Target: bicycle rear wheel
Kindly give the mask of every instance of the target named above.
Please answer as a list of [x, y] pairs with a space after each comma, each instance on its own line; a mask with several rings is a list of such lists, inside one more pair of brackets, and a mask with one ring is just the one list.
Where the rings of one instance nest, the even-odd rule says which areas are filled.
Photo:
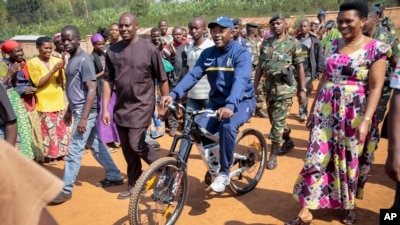
[[136, 183], [130, 200], [128, 216], [130, 224], [133, 225], [155, 224], [159, 225], [163, 224], [170, 225], [174, 224], [180, 215], [185, 204], [188, 192], [188, 179], [186, 171], [182, 171], [179, 167], [179, 163], [177, 159], [173, 157], [165, 157], [154, 162], [141, 176]]
[[256, 130], [252, 129], [247, 129], [238, 134], [234, 153], [233, 162], [231, 169], [231, 175], [230, 188], [234, 193], [239, 195], [244, 194], [254, 189], [264, 173], [266, 161], [267, 153], [267, 146], [266, 141], [262, 133]]

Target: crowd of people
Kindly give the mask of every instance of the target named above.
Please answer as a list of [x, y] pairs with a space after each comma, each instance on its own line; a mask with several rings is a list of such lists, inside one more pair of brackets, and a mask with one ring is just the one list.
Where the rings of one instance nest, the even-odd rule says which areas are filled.
[[[129, 198], [135, 184], [142, 172], [142, 160], [149, 164], [159, 158], [157, 141], [151, 138], [150, 125], [157, 126], [154, 114], [165, 115], [169, 135], [173, 137], [179, 133], [182, 118], [166, 110], [170, 101], [179, 101], [194, 110], [205, 108], [218, 110], [218, 118], [200, 117], [196, 122], [211, 133], [220, 132], [220, 173], [209, 187], [216, 192], [223, 192], [229, 183], [229, 171], [232, 161], [237, 129], [254, 116], [269, 119], [271, 126], [268, 138], [272, 141], [266, 169], [273, 170], [277, 167], [278, 155], [285, 155], [295, 147], [287, 120], [296, 93], [299, 105], [298, 118], [310, 131], [304, 164], [294, 185], [293, 196], [301, 208], [297, 216], [284, 224], [291, 225], [310, 224], [313, 217], [310, 210], [329, 208], [343, 210], [343, 224], [354, 224], [356, 220], [355, 199], [362, 199], [364, 187], [381, 134], [389, 138], [389, 151], [386, 167], [387, 174], [400, 186], [400, 143], [396, 138], [396, 132], [386, 132], [386, 126], [393, 131], [400, 130], [400, 120], [395, 116], [399, 111], [400, 57], [399, 41], [394, 33], [393, 21], [383, 15], [384, 5], [370, 5], [360, 2], [341, 3], [336, 21], [325, 21], [326, 11], [320, 11], [315, 21], [301, 20], [298, 27], [291, 31], [283, 13], [270, 18], [268, 31], [254, 22], [243, 24], [241, 19], [222, 16], [207, 24], [203, 17], [193, 17], [185, 27], [174, 27], [170, 36], [167, 21], [161, 20], [147, 39], [139, 37], [137, 17], [131, 13], [122, 13], [117, 23], [111, 24], [109, 29], [101, 28], [91, 38], [93, 52], [89, 55], [80, 46], [80, 33], [77, 27], [68, 24], [52, 38], [44, 36], [35, 40], [39, 55], [26, 61], [21, 44], [13, 40], [7, 40], [0, 46], [4, 57], [0, 63], [0, 137], [18, 148], [21, 154], [27, 158], [42, 163], [56, 164], [60, 158], [65, 160], [62, 190], [51, 200], [51, 204], [60, 204], [72, 198], [73, 185], [77, 177], [85, 149], [90, 149], [94, 157], [104, 169], [105, 178], [95, 184], [100, 188], [124, 184], [124, 178], [110, 154], [120, 147], [127, 164], [127, 190], [118, 195], [119, 200]], [[317, 79], [318, 85], [312, 105], [308, 107], [308, 98], [313, 90], [312, 84]], [[400, 209], [400, 191], [397, 191], [394, 207]], [[392, 87], [394, 91], [387, 118], [385, 118]], [[384, 121], [382, 133], [377, 126]]]

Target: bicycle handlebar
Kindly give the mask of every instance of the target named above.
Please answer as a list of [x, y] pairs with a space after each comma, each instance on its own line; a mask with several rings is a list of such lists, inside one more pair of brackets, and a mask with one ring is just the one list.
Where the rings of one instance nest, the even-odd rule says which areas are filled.
[[191, 110], [187, 111], [186, 107], [181, 104], [174, 101], [173, 101], [168, 104], [168, 108], [172, 110], [176, 110], [176, 106], [182, 109], [184, 113], [189, 112], [193, 115], [198, 115], [206, 113], [208, 113], [207, 116], [208, 117], [218, 117], [218, 111], [216, 110], [207, 109], [199, 110]]

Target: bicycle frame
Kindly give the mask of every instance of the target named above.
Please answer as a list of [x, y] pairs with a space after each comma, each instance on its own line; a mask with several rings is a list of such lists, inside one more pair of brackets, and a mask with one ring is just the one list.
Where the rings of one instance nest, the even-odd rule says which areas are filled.
[[[208, 163], [204, 156], [204, 153], [200, 151], [204, 147], [202, 141], [202, 137], [204, 137], [219, 145], [219, 137], [212, 134], [197, 126], [195, 122], [196, 116], [201, 115], [208, 112], [210, 117], [216, 117], [216, 111], [210, 110], [187, 111], [185, 107], [178, 103], [177, 106], [183, 110], [185, 117], [185, 125], [183, 130], [183, 134], [174, 136], [174, 138], [170, 148], [168, 156], [172, 156], [177, 157], [182, 165], [179, 166], [186, 169], [189, 156], [194, 142], [198, 147], [199, 152], [205, 164], [209, 171], [211, 171], [209, 167]], [[172, 110], [176, 108], [172, 102], [168, 107]], [[178, 152], [176, 150], [179, 143], [179, 147]]]
[[[216, 111], [210, 110], [186, 111], [186, 108], [182, 105], [178, 103], [177, 106], [183, 110], [185, 117], [185, 124], [182, 135], [175, 135], [168, 156], [173, 156], [178, 158], [181, 165], [179, 165], [182, 169], [186, 169], [188, 161], [189, 156], [194, 143], [196, 144], [197, 148], [202, 159], [210, 175], [216, 176], [219, 173], [210, 166], [209, 162], [206, 158], [205, 147], [202, 141], [203, 136], [208, 139], [219, 146], [219, 137], [208, 132], [203, 128], [199, 127], [195, 122], [196, 116], [201, 115], [205, 113], [209, 113], [208, 117], [216, 117]], [[247, 169], [247, 167], [243, 167], [230, 173], [230, 177], [238, 175]], [[234, 156], [234, 160], [245, 160], [248, 158], [235, 153]], [[172, 102], [169, 106], [170, 109], [175, 110], [175, 107]], [[176, 152], [177, 146], [180, 140], [181, 140], [178, 152]], [[217, 161], [219, 165], [219, 156], [218, 154]]]

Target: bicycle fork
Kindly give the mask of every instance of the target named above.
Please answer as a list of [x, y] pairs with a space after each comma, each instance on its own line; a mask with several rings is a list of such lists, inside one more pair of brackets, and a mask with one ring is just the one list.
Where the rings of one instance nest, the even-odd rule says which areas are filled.
[[164, 168], [162, 172], [160, 173], [160, 177], [157, 183], [154, 194], [152, 196], [154, 201], [156, 201], [161, 202], [165, 204], [168, 204], [168, 206], [164, 213], [165, 215], [169, 213], [171, 207], [173, 207], [173, 202], [177, 192], [179, 190], [183, 176], [184, 176], [184, 170], [180, 169], [179, 170], [174, 176], [171, 175], [172, 171], [168, 168]]

